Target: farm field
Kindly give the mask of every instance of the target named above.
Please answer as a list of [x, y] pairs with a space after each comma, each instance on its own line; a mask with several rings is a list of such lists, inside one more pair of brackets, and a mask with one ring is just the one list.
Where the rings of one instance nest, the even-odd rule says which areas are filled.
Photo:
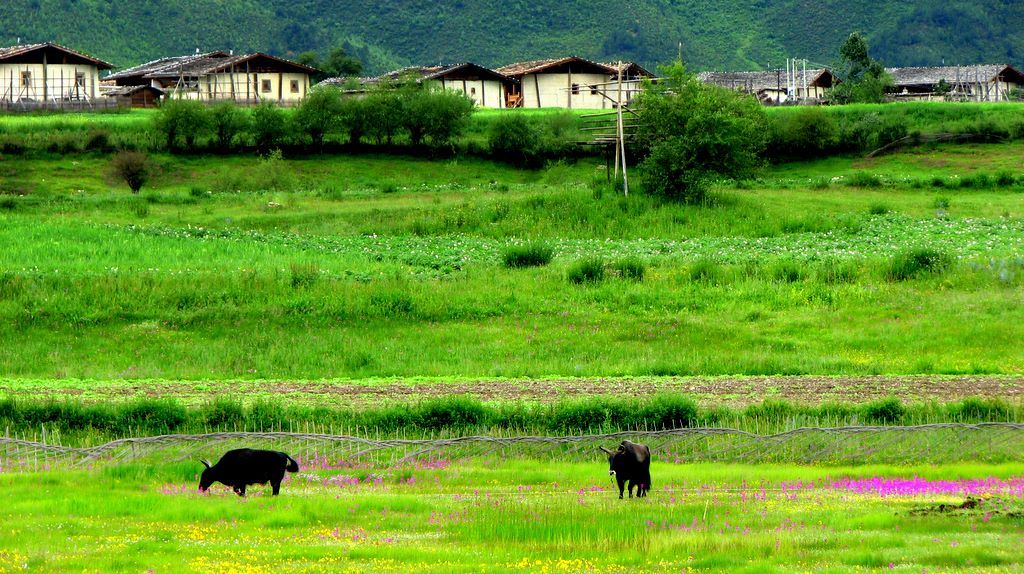
[[0, 572], [362, 572], [540, 572], [563, 573], [647, 572], [965, 572], [988, 573], [1019, 572], [1024, 566], [1019, 548], [1024, 534], [1024, 467], [1018, 465], [808, 467], [777, 465], [705, 465], [654, 463], [654, 488], [646, 499], [617, 500], [603, 462], [576, 463], [512, 460], [453, 461], [437, 459], [381, 470], [340, 465], [322, 458], [300, 461], [302, 470], [285, 481], [279, 498], [256, 486], [244, 500], [222, 487], [198, 495], [196, 461], [123, 465], [93, 470], [0, 474], [6, 501], [0, 515]]
[[[678, 205], [613, 187], [602, 158], [587, 157], [526, 171], [472, 156], [436, 159], [372, 154], [196, 156], [150, 152], [153, 175], [137, 195], [110, 173], [110, 156], [100, 152], [0, 154], [0, 493], [0, 572], [183, 572], [1017, 572], [1023, 570], [1024, 488], [1018, 424], [1024, 389], [1024, 147], [1019, 140], [995, 144], [928, 144], [869, 159], [842, 157], [767, 166], [752, 180], [718, 182], [705, 205]], [[197, 494], [198, 457], [217, 458], [230, 431], [249, 431], [259, 444], [275, 431], [312, 435], [295, 454], [302, 468], [274, 499], [260, 486], [240, 500], [224, 488]], [[645, 500], [616, 500], [598, 444], [650, 429], [654, 447], [654, 489]], [[507, 446], [509, 454], [446, 454], [447, 441], [483, 434], [489, 440], [534, 439], [565, 441], [561, 458], [540, 447]], [[17, 126], [3, 118], [0, 134], [45, 151], [54, 124], [32, 117]], [[110, 139], [146, 145], [148, 116], [105, 117]], [[371, 437], [404, 443], [408, 458], [367, 460], [360, 445]], [[938, 129], [957, 129], [959, 108], [934, 107], [913, 119]], [[186, 442], [177, 452], [143, 455], [147, 447], [169, 433]], [[351, 433], [346, 455], [315, 449]], [[109, 453], [99, 464], [73, 463], [73, 452]], [[969, 108], [1005, 120], [1020, 108]], [[97, 127], [66, 119], [65, 136]]]
[[[1016, 343], [1023, 336], [1019, 290], [1024, 278], [1024, 188], [1021, 144], [933, 146], [871, 160], [833, 159], [770, 168], [756, 181], [721, 184], [709, 206], [680, 206], [636, 194], [624, 197], [605, 184], [604, 162], [588, 160], [528, 172], [481, 160], [430, 161], [372, 156], [308, 158], [203, 158], [156, 156], [161, 173], [137, 196], [105, 176], [106, 159], [86, 154], [60, 159], [4, 159], [0, 164], [7, 192], [0, 200], [0, 245], [18, 247], [0, 250], [1, 373], [13, 377], [111, 379], [454, 377], [472, 378], [735, 375], [1019, 374], [1024, 367]], [[510, 248], [533, 245], [552, 251], [549, 265], [511, 268], [502, 262]], [[570, 276], [587, 268], [600, 270], [602, 279], [576, 282]], [[907, 257], [923, 248], [927, 270]]]

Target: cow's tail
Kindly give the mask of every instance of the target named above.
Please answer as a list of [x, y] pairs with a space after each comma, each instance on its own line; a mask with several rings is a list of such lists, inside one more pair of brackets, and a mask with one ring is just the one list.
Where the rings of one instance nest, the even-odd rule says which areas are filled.
[[288, 461], [285, 469], [289, 472], [299, 472], [299, 467], [296, 461], [289, 456], [285, 455]]

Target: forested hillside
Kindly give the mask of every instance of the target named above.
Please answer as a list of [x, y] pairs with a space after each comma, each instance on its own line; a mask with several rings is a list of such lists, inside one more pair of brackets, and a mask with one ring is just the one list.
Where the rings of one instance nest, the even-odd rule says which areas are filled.
[[85, 51], [123, 68], [163, 56], [205, 50], [263, 51], [291, 58], [310, 49], [323, 55], [341, 46], [365, 62], [367, 72], [379, 72], [402, 65], [470, 61], [493, 66], [520, 60], [573, 54], [600, 60], [625, 58], [651, 66], [674, 59], [681, 45], [684, 58], [692, 70], [759, 69], [782, 66], [787, 57], [806, 58], [817, 64], [832, 64], [839, 45], [852, 31], [862, 31], [873, 48], [874, 55], [888, 65], [929, 65], [990, 62], [1021, 63], [1024, 49], [1024, 3], [995, 0], [910, 0], [882, 3], [866, 0], [720, 0], [634, 0], [624, 3], [611, 0], [507, 0], [501, 3], [454, 0], [434, 3], [403, 0], [163, 0], [154, 3], [131, 0], [6, 0], [0, 3], [0, 44], [54, 41]]

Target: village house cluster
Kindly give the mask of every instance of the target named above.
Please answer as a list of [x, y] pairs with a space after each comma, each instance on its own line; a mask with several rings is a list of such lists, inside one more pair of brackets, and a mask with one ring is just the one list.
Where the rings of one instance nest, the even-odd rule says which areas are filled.
[[[319, 70], [265, 53], [240, 54], [218, 51], [163, 58], [102, 76], [114, 65], [55, 43], [41, 43], [0, 48], [0, 108], [17, 109], [57, 108], [152, 107], [165, 97], [181, 97], [206, 101], [229, 101], [252, 104], [267, 100], [283, 105], [295, 105], [314, 87], [312, 80]], [[354, 97], [382, 84], [399, 80], [413, 81], [427, 86], [459, 91], [484, 108], [563, 108], [604, 109], [629, 100], [639, 91], [640, 80], [655, 76], [637, 63], [600, 63], [572, 56], [516, 63], [492, 69], [471, 63], [406, 68], [371, 78], [330, 78], [316, 85], [335, 85]], [[955, 99], [977, 101], [1004, 101], [1024, 87], [1024, 74], [1008, 64], [993, 65], [886, 69], [894, 80], [896, 99]], [[838, 79], [826, 68], [800, 70], [795, 67], [785, 71], [749, 72], [705, 72], [698, 75], [698, 80], [755, 95], [766, 105], [819, 103]]]

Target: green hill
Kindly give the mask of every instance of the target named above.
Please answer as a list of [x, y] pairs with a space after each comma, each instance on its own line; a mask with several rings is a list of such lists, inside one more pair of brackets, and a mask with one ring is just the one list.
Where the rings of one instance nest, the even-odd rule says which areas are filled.
[[851, 31], [860, 31], [868, 37], [875, 56], [888, 65], [929, 65], [992, 62], [1020, 63], [1024, 52], [1024, 26], [1024, 3], [1001, 0], [908, 0], [886, 4], [865, 0], [718, 0], [635, 0], [625, 3], [609, 0], [509, 0], [500, 3], [459, 0], [431, 3], [402, 0], [351, 0], [343, 4], [325, 0], [164, 0], [157, 3], [132, 0], [7, 0], [0, 4], [0, 44], [53, 41], [96, 55], [123, 68], [163, 56], [216, 49], [267, 52], [288, 57], [313, 49], [323, 54], [340, 45], [364, 61], [369, 73], [404, 65], [470, 61], [494, 66], [515, 61], [572, 54], [603, 60], [624, 58], [651, 66], [674, 59], [680, 48], [691, 69], [759, 69], [782, 66], [788, 56], [826, 65], [834, 61], [839, 45]]

